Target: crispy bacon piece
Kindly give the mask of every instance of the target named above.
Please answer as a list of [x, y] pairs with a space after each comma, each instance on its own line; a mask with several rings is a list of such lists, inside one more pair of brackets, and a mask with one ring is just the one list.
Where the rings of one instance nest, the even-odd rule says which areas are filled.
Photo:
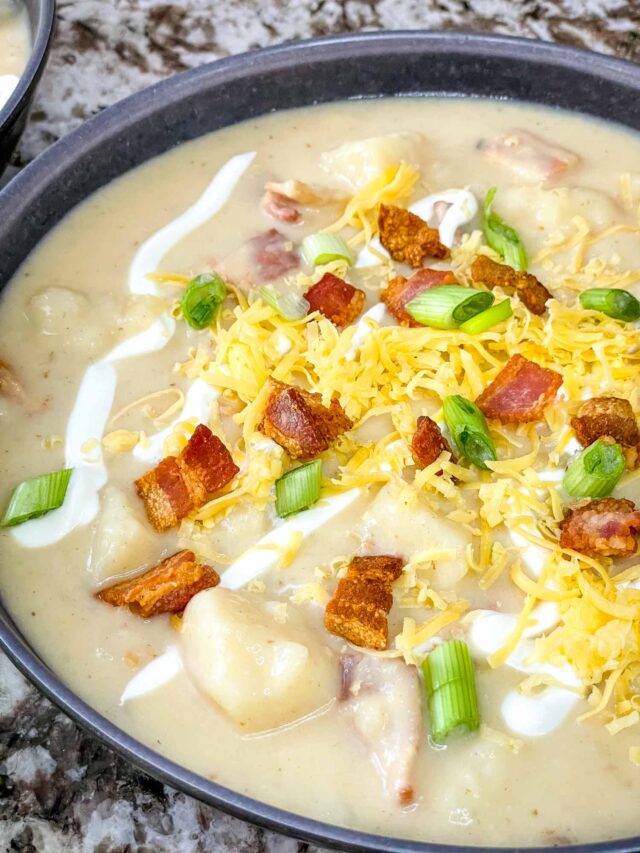
[[311, 311], [318, 311], [339, 327], [344, 327], [353, 323], [363, 309], [366, 299], [366, 294], [340, 278], [330, 273], [325, 273], [322, 278], [305, 293], [305, 297], [309, 303]]
[[178, 613], [184, 610], [190, 599], [202, 590], [217, 586], [221, 580], [216, 571], [209, 566], [198, 563], [193, 552], [188, 550], [183, 550], [178, 552], [136, 578], [118, 583], [97, 593], [97, 597], [106, 603], [116, 607], [127, 606], [134, 613], [145, 618], [164, 613]]
[[434, 258], [441, 259], [449, 256], [449, 249], [440, 242], [438, 230], [430, 227], [418, 216], [405, 209], [389, 205], [381, 204], [379, 210], [378, 223], [380, 242], [394, 260], [408, 264], [416, 268], [421, 267], [425, 258]]
[[426, 416], [420, 416], [417, 421], [417, 428], [411, 443], [411, 452], [416, 465], [422, 468], [426, 467], [436, 460], [443, 451], [451, 452], [449, 444], [442, 434], [437, 424], [430, 418]]
[[540, 366], [516, 353], [496, 377], [485, 389], [477, 399], [476, 403], [486, 416], [504, 423], [524, 423], [533, 422], [542, 418], [544, 410], [553, 400], [562, 382], [562, 376], [554, 371]]
[[334, 595], [325, 608], [325, 627], [331, 633], [341, 636], [358, 646], [379, 650], [386, 649], [388, 637], [388, 628], [387, 617], [393, 603], [392, 584], [402, 574], [403, 560], [399, 557], [380, 555], [365, 557], [355, 557], [351, 560], [345, 577], [339, 581]]
[[156, 530], [163, 531], [174, 526], [191, 511], [200, 507], [217, 491], [229, 483], [239, 470], [224, 444], [207, 426], [200, 423], [179, 456], [167, 456], [153, 469], [135, 481], [136, 490], [143, 501], [149, 520]]
[[293, 251], [291, 243], [275, 229], [270, 230], [251, 239], [248, 243], [253, 262], [257, 268], [258, 278], [260, 283], [274, 280], [297, 268], [300, 264], [300, 260], [297, 254]]
[[358, 734], [370, 753], [373, 766], [381, 778], [387, 796], [394, 799], [402, 808], [411, 805], [414, 799], [413, 778], [422, 729], [422, 718], [420, 688], [416, 668], [407, 665], [401, 660], [350, 653], [341, 658], [342, 686], [340, 709], [352, 722]]
[[490, 287], [498, 286], [508, 290], [514, 290], [521, 300], [530, 311], [537, 315], [543, 315], [546, 309], [546, 302], [553, 296], [536, 277], [525, 271], [517, 271], [507, 265], [498, 263], [485, 256], [477, 256], [471, 266], [471, 276], [474, 282], [481, 282]]
[[637, 535], [640, 531], [640, 512], [631, 500], [609, 498], [582, 501], [571, 507], [560, 525], [561, 534], [560, 539], [561, 547], [568, 548], [589, 556], [630, 557], [637, 552]]
[[526, 180], [537, 182], [556, 177], [575, 165], [579, 162], [579, 157], [573, 152], [559, 146], [555, 146], [524, 130], [517, 129], [496, 138], [482, 148], [485, 158], [492, 162], [496, 162], [508, 168], [513, 173]]
[[329, 407], [323, 406], [321, 395], [314, 393], [270, 379], [268, 396], [262, 420], [258, 427], [261, 432], [278, 443], [294, 458], [311, 458], [326, 450], [339, 435], [352, 427], [353, 423], [345, 414], [338, 400], [333, 399]]
[[452, 272], [425, 268], [419, 270], [408, 279], [402, 276], [397, 276], [389, 282], [386, 289], [381, 292], [381, 301], [386, 304], [390, 312], [402, 326], [419, 327], [420, 325], [405, 309], [407, 304], [424, 291], [437, 286], [457, 283], [455, 277]]
[[628, 400], [615, 397], [596, 397], [582, 403], [577, 413], [571, 420], [571, 425], [575, 431], [578, 440], [585, 448], [598, 439], [608, 437], [622, 445], [629, 467], [636, 467], [640, 450], [640, 431], [636, 417]]
[[291, 200], [277, 192], [272, 190], [267, 190], [263, 196], [261, 201], [261, 205], [265, 213], [269, 216], [283, 222], [290, 224], [295, 224], [300, 222], [302, 218], [302, 214]]

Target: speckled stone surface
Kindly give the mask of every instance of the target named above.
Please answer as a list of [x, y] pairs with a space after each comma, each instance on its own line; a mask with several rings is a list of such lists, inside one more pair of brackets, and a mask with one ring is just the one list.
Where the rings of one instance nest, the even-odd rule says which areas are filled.
[[[20, 167], [86, 118], [123, 97], [169, 75], [230, 54], [288, 40], [349, 31], [404, 28], [461, 29], [517, 35], [572, 44], [640, 61], [640, 1], [636, 0], [310, 0], [168, 0], [59, 0], [57, 32], [49, 65], [41, 84], [27, 129], [14, 161]], [[0, 851], [87, 853], [162, 853], [168, 851], [183, 853], [321, 853], [318, 848], [266, 832], [200, 804], [136, 772], [52, 706], [0, 654]]]

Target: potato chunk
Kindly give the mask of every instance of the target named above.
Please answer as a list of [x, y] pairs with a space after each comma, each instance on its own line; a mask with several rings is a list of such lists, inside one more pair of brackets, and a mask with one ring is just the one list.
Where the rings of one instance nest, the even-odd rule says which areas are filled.
[[338, 664], [333, 652], [322, 644], [292, 606], [256, 600], [249, 595], [218, 588], [205, 591], [192, 599], [185, 612], [181, 637], [184, 660], [191, 677], [200, 690], [223, 709], [232, 720], [246, 732], [267, 731], [293, 722], [323, 707], [337, 695], [339, 684]]

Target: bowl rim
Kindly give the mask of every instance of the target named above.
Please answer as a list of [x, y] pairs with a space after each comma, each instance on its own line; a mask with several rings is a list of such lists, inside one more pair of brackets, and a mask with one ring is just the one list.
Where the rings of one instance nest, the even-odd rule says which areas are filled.
[[56, 0], [38, 0], [37, 9], [38, 19], [34, 36], [32, 32], [32, 43], [29, 57], [17, 84], [10, 96], [0, 109], [0, 135], [4, 130], [6, 125], [10, 124], [13, 117], [21, 112], [28, 104], [32, 91], [44, 68], [55, 27]]
[[[338, 35], [297, 41], [232, 56], [186, 71], [151, 86], [106, 109], [54, 144], [12, 179], [0, 193], [0, 221], [15, 208], [25, 210], [39, 194], [47, 177], [72, 163], [79, 149], [90, 152], [92, 141], [114, 134], [125, 120], [132, 122], [148, 113], [165, 92], [173, 96], [198, 90], [201, 81], [213, 77], [241, 78], [263, 68], [272, 69], [294, 64], [309, 51], [365, 53], [374, 45], [393, 46], [395, 51], [415, 50], [417, 41], [426, 49], [455, 52], [477, 56], [488, 55], [575, 67], [576, 63], [589, 68], [595, 76], [628, 85], [640, 93], [640, 67], [624, 60], [577, 48], [520, 38], [453, 31], [400, 30]], [[157, 780], [239, 818], [296, 838], [345, 851], [373, 851], [377, 853], [498, 853], [517, 848], [485, 847], [391, 838], [312, 819], [249, 797], [208, 779], [163, 756], [125, 732], [82, 700], [44, 663], [3, 608], [0, 612], [0, 646], [21, 672], [68, 716], [128, 761]], [[640, 847], [640, 835], [630, 838], [561, 847], [573, 853], [632, 853]], [[20, 85], [8, 105], [12, 109], [27, 96], [30, 83]], [[548, 853], [550, 847], [526, 847], [527, 853]], [[45, 53], [49, 37], [39, 30], [40, 47]], [[55, 0], [42, 0], [52, 17]], [[33, 80], [32, 56], [29, 65]]]

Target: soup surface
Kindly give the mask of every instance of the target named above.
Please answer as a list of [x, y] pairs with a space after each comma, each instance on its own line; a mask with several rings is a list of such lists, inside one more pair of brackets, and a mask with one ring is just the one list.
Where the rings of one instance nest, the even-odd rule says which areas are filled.
[[501, 103], [397, 99], [316, 107], [263, 117], [181, 146], [107, 186], [71, 213], [29, 257], [5, 291], [0, 313], [2, 500], [6, 506], [17, 483], [70, 468], [73, 473], [11, 502], [0, 537], [0, 585], [9, 609], [39, 652], [74, 690], [118, 725], [159, 752], [237, 791], [320, 820], [389, 835], [473, 845], [549, 845], [637, 834], [640, 785], [640, 597], [637, 546], [639, 363], [637, 302], [640, 261], [640, 140], [622, 129], [555, 112]]
[[31, 45], [30, 27], [26, 8], [20, 3], [15, 0], [0, 0], [0, 109], [4, 106], [14, 89], [26, 65], [29, 56]]

